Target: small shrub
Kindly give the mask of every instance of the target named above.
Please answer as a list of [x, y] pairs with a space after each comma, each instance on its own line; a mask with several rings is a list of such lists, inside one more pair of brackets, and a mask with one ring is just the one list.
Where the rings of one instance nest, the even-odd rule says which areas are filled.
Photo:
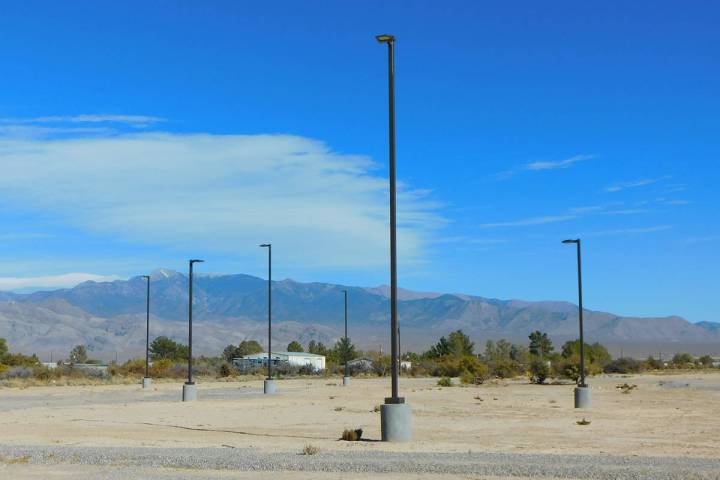
[[579, 425], [581, 425], [583, 426], [592, 424], [591, 423], [591, 421], [584, 418], [583, 419], [576, 422], [578, 426]]
[[543, 384], [550, 375], [550, 369], [546, 361], [540, 359], [536, 359], [531, 362], [530, 366], [531, 382], [537, 384]]
[[123, 364], [119, 369], [120, 373], [127, 374], [140, 375], [144, 374], [145, 370], [145, 359], [130, 359]]
[[641, 368], [641, 363], [634, 359], [626, 357], [622, 357], [614, 360], [607, 364], [604, 369], [604, 373], [616, 373], [623, 374], [636, 373], [640, 372]]
[[303, 449], [303, 454], [306, 455], [315, 455], [315, 454], [319, 453], [320, 449], [319, 447], [311, 445], [305, 445]]
[[443, 387], [452, 387], [453, 385], [452, 379], [449, 377], [442, 377], [437, 381], [437, 385]]
[[362, 429], [345, 429], [343, 432], [341, 439], [345, 441], [358, 441], [361, 439], [363, 431]]
[[231, 376], [233, 372], [233, 368], [232, 367], [228, 362], [223, 362], [225, 363], [222, 363], [219, 369], [219, 376], [222, 377], [227, 377]]
[[381, 405], [375, 405], [374, 409], [373, 410], [374, 413], [379, 413], [381, 410]]

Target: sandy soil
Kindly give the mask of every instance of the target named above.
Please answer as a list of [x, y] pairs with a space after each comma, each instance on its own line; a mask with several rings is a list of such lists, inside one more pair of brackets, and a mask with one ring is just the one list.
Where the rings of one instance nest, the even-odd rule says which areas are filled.
[[[277, 396], [263, 396], [261, 382], [235, 383], [199, 383], [199, 402], [180, 402], [181, 383], [157, 384], [150, 392], [133, 385], [78, 387], [35, 387], [24, 389], [0, 389], [0, 445], [56, 445], [176, 447], [244, 447], [298, 453], [309, 443], [325, 451], [363, 450], [455, 452], [482, 451], [537, 453], [576, 453], [717, 458], [720, 447], [720, 418], [716, 412], [720, 401], [720, 373], [700, 374], [591, 378], [594, 407], [583, 412], [573, 409], [572, 385], [540, 386], [519, 382], [495, 382], [481, 386], [438, 388], [435, 379], [401, 379], [401, 391], [413, 408], [414, 441], [406, 444], [386, 444], [374, 441], [349, 443], [336, 441], [344, 428], [364, 428], [364, 439], [380, 439], [380, 418], [374, 409], [389, 392], [389, 379], [353, 379], [351, 386], [343, 388], [339, 379], [279, 380]], [[629, 394], [620, 393], [615, 386], [627, 382], [638, 386]], [[584, 427], [575, 423], [584, 417], [592, 422]], [[5, 469], [21, 467], [8, 464]]]

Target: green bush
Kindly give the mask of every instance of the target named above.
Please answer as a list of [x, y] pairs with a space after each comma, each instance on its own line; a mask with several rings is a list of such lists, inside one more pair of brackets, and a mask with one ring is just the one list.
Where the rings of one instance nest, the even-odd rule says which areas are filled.
[[550, 375], [550, 368], [547, 361], [537, 358], [531, 361], [530, 368], [531, 382], [537, 384], [543, 384]]
[[622, 357], [612, 361], [605, 366], [604, 371], [606, 373], [617, 373], [622, 374], [637, 373], [641, 371], [641, 363], [634, 359], [627, 357]]
[[453, 385], [452, 379], [449, 377], [442, 377], [437, 381], [437, 385], [443, 387], [452, 387]]

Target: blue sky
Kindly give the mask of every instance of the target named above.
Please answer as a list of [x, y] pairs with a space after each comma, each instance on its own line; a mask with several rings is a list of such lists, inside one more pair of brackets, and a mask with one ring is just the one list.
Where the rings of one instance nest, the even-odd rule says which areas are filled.
[[713, 2], [319, 2], [21, 2], [4, 5], [0, 23], [0, 168], [0, 288], [67, 285], [84, 278], [129, 277], [160, 266], [184, 270], [187, 257], [205, 257], [205, 271], [264, 274], [265, 253], [255, 245], [270, 241], [275, 245], [275, 277], [365, 285], [387, 284], [386, 179], [386, 52], [372, 37], [390, 31], [397, 36], [398, 175], [400, 180], [400, 284], [408, 288], [526, 299], [576, 299], [574, 251], [558, 242], [565, 237], [583, 237], [586, 306], [627, 315], [682, 315], [692, 321], [720, 320], [718, 194], [720, 47], [720, 8]]

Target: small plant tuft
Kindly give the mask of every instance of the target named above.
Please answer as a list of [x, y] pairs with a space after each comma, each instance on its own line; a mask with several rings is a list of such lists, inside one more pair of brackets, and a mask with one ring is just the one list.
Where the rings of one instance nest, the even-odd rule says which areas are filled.
[[361, 439], [363, 431], [362, 429], [345, 429], [343, 432], [341, 439], [345, 441], [358, 441]]
[[304, 446], [303, 451], [303, 455], [314, 455], [318, 453], [319, 453], [320, 449], [319, 447], [313, 445], [309, 445], [309, 444]]
[[576, 425], [581, 425], [585, 426], [586, 425], [590, 425], [591, 423], [591, 421], [586, 419], [587, 418], [583, 418], [583, 419], [576, 422], [578, 424]]

